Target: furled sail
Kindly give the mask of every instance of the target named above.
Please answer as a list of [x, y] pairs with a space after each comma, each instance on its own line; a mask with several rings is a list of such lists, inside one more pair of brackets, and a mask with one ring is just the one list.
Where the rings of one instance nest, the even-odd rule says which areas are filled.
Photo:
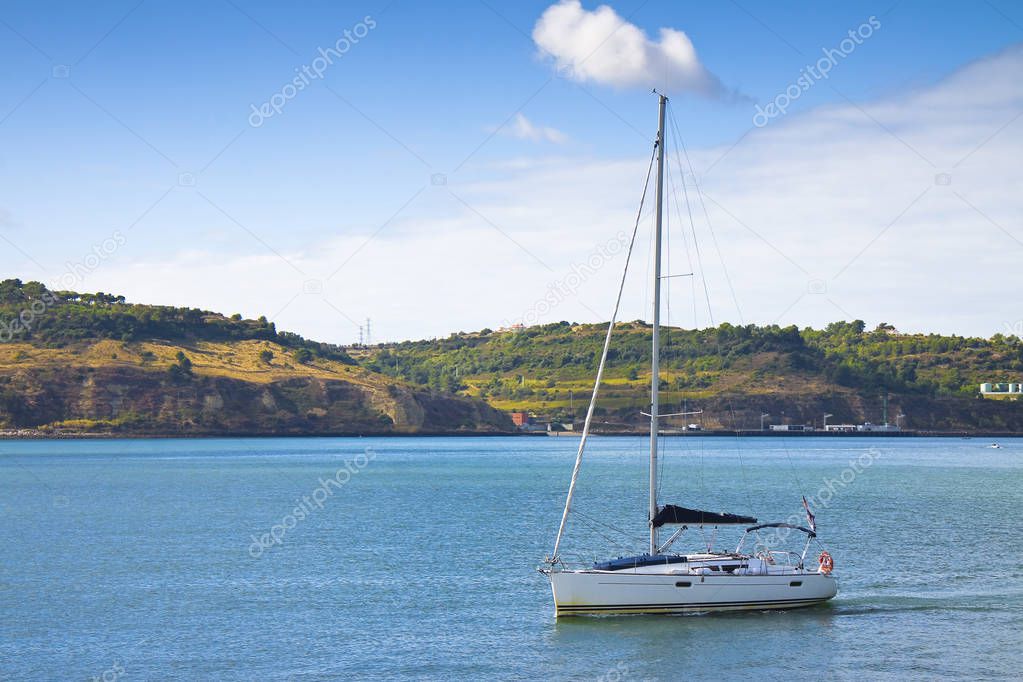
[[754, 524], [758, 521], [755, 517], [743, 516], [727, 513], [717, 513], [691, 509], [669, 504], [662, 507], [653, 519], [653, 527], [660, 527], [667, 524], [701, 525]]

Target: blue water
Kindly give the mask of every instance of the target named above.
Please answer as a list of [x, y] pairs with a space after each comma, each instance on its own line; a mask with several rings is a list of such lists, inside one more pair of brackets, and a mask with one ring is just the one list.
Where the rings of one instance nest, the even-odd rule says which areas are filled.
[[[781, 520], [800, 512], [800, 493], [812, 498], [822, 542], [835, 558], [841, 593], [830, 605], [797, 611], [693, 616], [554, 619], [548, 584], [534, 569], [551, 548], [576, 447], [575, 439], [521, 438], [272, 439], [0, 442], [0, 509], [5, 537], [0, 554], [0, 678], [22, 680], [181, 680], [474, 679], [809, 679], [826, 674], [838, 679], [1018, 679], [1023, 668], [1022, 440], [1004, 440], [1000, 451], [977, 439], [731, 438], [666, 438], [660, 500]], [[596, 438], [581, 473], [578, 502], [565, 543], [565, 556], [590, 560], [641, 548], [645, 541], [646, 463], [642, 439]], [[723, 548], [736, 540], [733, 530], [716, 536], [693, 533], [691, 540]]]

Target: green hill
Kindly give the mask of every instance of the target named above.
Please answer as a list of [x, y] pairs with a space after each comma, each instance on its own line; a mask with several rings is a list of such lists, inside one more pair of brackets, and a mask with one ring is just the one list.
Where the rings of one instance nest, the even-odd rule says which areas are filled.
[[[891, 423], [902, 413], [904, 427], [929, 430], [1023, 430], [1023, 404], [980, 399], [979, 383], [1018, 380], [1023, 376], [1023, 345], [1018, 338], [996, 335], [990, 339], [902, 333], [885, 323], [868, 332], [861, 321], [832, 323], [822, 330], [723, 324], [716, 328], [697, 330], [667, 329], [662, 332], [661, 405], [703, 411], [703, 427], [719, 429], [757, 429], [763, 412], [771, 413], [770, 423], [821, 424], [824, 413], [832, 414], [831, 423], [882, 422], [885, 394]], [[580, 325], [563, 322], [516, 331], [455, 334], [445, 339], [392, 344], [350, 352], [365, 367], [412, 383], [481, 397], [500, 409], [528, 411], [560, 421], [583, 415], [588, 399], [607, 324]], [[649, 400], [650, 326], [641, 322], [617, 324], [598, 410], [603, 421], [626, 426], [638, 424]]]
[[[507, 411], [527, 411], [554, 421], [577, 421], [588, 402], [606, 325], [558, 323], [515, 331], [460, 333], [443, 339], [351, 348], [321, 343], [278, 330], [264, 318], [249, 320], [196, 309], [133, 304], [116, 295], [49, 291], [39, 282], [0, 281], [0, 429], [131, 434], [272, 434], [497, 432], [513, 430]], [[824, 330], [729, 325], [700, 330], [664, 329], [661, 383], [663, 411], [702, 410], [701, 416], [669, 420], [668, 427], [697, 422], [707, 429], [757, 429], [763, 412], [770, 413], [769, 423], [816, 424], [829, 412], [831, 423], [881, 422], [886, 395], [889, 420], [919, 430], [1023, 431], [1023, 403], [980, 398], [980, 382], [1022, 381], [1023, 345], [1018, 337], [997, 335], [989, 339], [901, 333], [888, 324], [867, 331], [861, 321], [831, 323]], [[602, 430], [640, 430], [649, 398], [650, 327], [641, 321], [618, 324], [598, 409]]]

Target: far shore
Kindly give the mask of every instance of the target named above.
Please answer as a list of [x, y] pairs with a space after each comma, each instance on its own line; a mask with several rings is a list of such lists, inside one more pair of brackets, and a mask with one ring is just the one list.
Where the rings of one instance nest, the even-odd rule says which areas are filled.
[[[55, 431], [34, 429], [0, 429], [0, 440], [88, 440], [111, 439], [119, 440], [164, 439], [268, 438], [337, 438], [386, 437], [403, 438], [426, 437], [554, 437], [570, 439], [581, 437], [580, 431], [544, 432], [474, 432], [470, 431], [397, 433], [391, 432], [284, 433], [242, 432], [199, 432], [190, 434], [172, 433], [134, 433]], [[1018, 432], [970, 431], [924, 431], [912, 430], [877, 432], [770, 431], [750, 430], [729, 431], [717, 430], [683, 431], [662, 431], [660, 437], [682, 438], [705, 437], [835, 438], [897, 438], [920, 437], [961, 438], [1021, 438], [1023, 433]], [[591, 431], [591, 436], [598, 437], [621, 436], [644, 437], [650, 434], [642, 430], [598, 430]]]

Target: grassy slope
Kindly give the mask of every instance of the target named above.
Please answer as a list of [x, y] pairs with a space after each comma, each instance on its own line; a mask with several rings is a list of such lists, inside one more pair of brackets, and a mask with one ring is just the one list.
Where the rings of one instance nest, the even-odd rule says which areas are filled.
[[512, 429], [509, 417], [478, 400], [417, 386], [358, 366], [343, 348], [280, 332], [264, 318], [248, 320], [195, 309], [131, 304], [114, 295], [48, 291], [40, 282], [0, 281], [0, 428], [107, 430], [129, 433], [206, 434], [225, 433], [358, 433], [496, 431]]
[[[36, 347], [27, 343], [11, 343], [0, 345], [0, 371], [9, 371], [29, 366], [53, 368], [76, 364], [99, 368], [143, 368], [155, 371], [164, 370], [176, 361], [176, 354], [183, 350], [191, 361], [196, 374], [216, 376], [260, 383], [300, 376], [316, 376], [324, 378], [339, 378], [365, 383], [372, 374], [362, 368], [324, 359], [317, 359], [300, 366], [290, 355], [291, 351], [273, 342], [252, 340], [217, 342], [121, 342], [107, 339], [56, 348]], [[270, 350], [276, 357], [269, 363], [263, 362], [258, 355], [264, 350]], [[142, 355], [151, 352], [156, 359], [147, 359]]]
[[[53, 429], [108, 430], [130, 433], [332, 433], [443, 432], [463, 430], [503, 430], [511, 427], [505, 416], [470, 399], [434, 393], [347, 363], [317, 357], [304, 364], [296, 362], [291, 350], [270, 341], [123, 342], [105, 339], [80, 342], [59, 348], [41, 348], [25, 343], [0, 344], [0, 387], [4, 390], [7, 410], [0, 406], [0, 426]], [[192, 362], [191, 376], [175, 380], [167, 370], [175, 364], [180, 351]], [[261, 358], [262, 351], [275, 353], [270, 363]]]

